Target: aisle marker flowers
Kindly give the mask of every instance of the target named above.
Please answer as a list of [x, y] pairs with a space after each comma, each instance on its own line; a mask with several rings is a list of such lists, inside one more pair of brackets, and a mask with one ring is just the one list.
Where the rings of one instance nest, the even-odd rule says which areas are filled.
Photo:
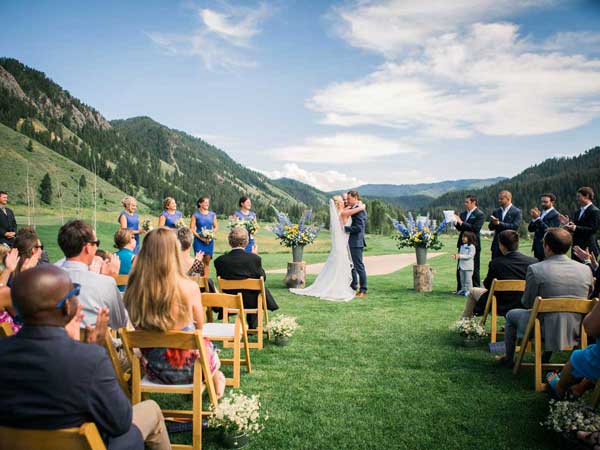
[[295, 317], [288, 316], [280, 315], [272, 318], [266, 328], [274, 337], [286, 338], [290, 338], [299, 327]]
[[398, 248], [414, 247], [415, 248], [419, 247], [436, 250], [441, 249], [443, 245], [439, 238], [439, 234], [445, 230], [447, 224], [444, 219], [434, 230], [432, 222], [428, 216], [423, 219], [415, 220], [410, 211], [407, 216], [406, 224], [395, 219], [391, 219], [394, 227], [398, 233], [395, 238], [398, 242]]
[[468, 340], [476, 340], [486, 336], [486, 330], [481, 324], [479, 319], [475, 317], [467, 318], [465, 317], [455, 322], [450, 328], [453, 331], [458, 332], [462, 336]]
[[288, 247], [295, 247], [308, 245], [314, 242], [322, 226], [314, 224], [309, 225], [312, 215], [312, 210], [306, 210], [298, 224], [292, 223], [287, 214], [281, 212], [274, 208], [278, 222], [269, 228], [276, 236], [279, 240], [281, 245]]
[[585, 400], [579, 399], [576, 401], [560, 401], [551, 399], [549, 403], [549, 411], [547, 419], [540, 424], [550, 430], [560, 433], [566, 433], [578, 431], [591, 432], [596, 432], [600, 431], [600, 417]]
[[208, 423], [211, 428], [216, 428], [228, 433], [233, 433], [256, 434], [263, 430], [265, 421], [268, 420], [268, 415], [261, 419], [260, 412], [261, 405], [258, 395], [247, 396], [241, 392], [232, 392], [218, 402], [217, 406], [211, 406], [211, 414], [208, 419]]

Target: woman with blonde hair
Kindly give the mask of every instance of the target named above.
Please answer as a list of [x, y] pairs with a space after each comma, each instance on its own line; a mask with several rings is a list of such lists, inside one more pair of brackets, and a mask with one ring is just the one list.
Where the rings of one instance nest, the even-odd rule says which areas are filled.
[[127, 196], [122, 199], [122, 205], [124, 209], [119, 216], [118, 219], [121, 229], [127, 229], [132, 231], [135, 237], [136, 242], [136, 246], [134, 250], [135, 255], [139, 252], [140, 244], [140, 234], [144, 234], [146, 231], [140, 228], [140, 223], [139, 216], [136, 212], [137, 208], [137, 200], [131, 196]]
[[[204, 315], [199, 289], [195, 282], [187, 278], [182, 268], [182, 260], [176, 235], [164, 227], [151, 230], [146, 237], [129, 278], [129, 283], [124, 295], [124, 300], [131, 321], [135, 328], [150, 331], [185, 331], [202, 330]], [[143, 349], [144, 362], [147, 374], [153, 381], [165, 384], [189, 384], [193, 382], [193, 364], [199, 356], [199, 351], [161, 348]], [[225, 388], [225, 376], [218, 370], [220, 362], [215, 348], [209, 339], [203, 338], [209, 358], [208, 362], [218, 396], [222, 396]]]
[[164, 210], [159, 217], [159, 227], [165, 227], [173, 229], [177, 229], [177, 224], [182, 218], [182, 212], [177, 210], [177, 205], [175, 199], [172, 197], [166, 197], [163, 202], [163, 206]]

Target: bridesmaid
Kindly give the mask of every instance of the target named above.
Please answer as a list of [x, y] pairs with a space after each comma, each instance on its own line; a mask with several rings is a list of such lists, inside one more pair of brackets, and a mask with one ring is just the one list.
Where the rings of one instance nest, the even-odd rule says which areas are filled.
[[146, 231], [140, 228], [140, 224], [139, 215], [135, 212], [137, 208], [137, 202], [135, 198], [131, 196], [127, 196], [123, 198], [122, 203], [124, 210], [118, 217], [118, 221], [122, 229], [127, 229], [132, 230], [136, 241], [136, 246], [134, 250], [135, 255], [139, 252], [140, 246], [140, 234], [144, 234]]
[[177, 210], [176, 209], [177, 205], [175, 199], [172, 197], [165, 197], [163, 204], [164, 209], [159, 218], [159, 227], [167, 227], [173, 229], [177, 228], [176, 224], [182, 217], [182, 212]]
[[193, 214], [191, 219], [190, 228], [194, 235], [194, 241], [193, 245], [194, 253], [202, 252], [204, 253], [203, 260], [205, 271], [205, 276], [208, 276], [210, 264], [214, 251], [214, 239], [209, 240], [201, 236], [202, 228], [213, 230], [215, 234], [218, 230], [218, 223], [216, 213], [209, 210], [210, 202], [210, 198], [206, 196], [202, 196], [197, 202], [198, 211]]
[[[233, 216], [243, 220], [258, 220], [255, 212], [251, 211], [252, 204], [250, 198], [247, 196], [242, 196], [239, 201], [240, 210], [236, 211]], [[245, 249], [246, 253], [252, 253], [250, 252], [258, 253], [255, 243], [254, 235], [249, 234], [249, 242]]]

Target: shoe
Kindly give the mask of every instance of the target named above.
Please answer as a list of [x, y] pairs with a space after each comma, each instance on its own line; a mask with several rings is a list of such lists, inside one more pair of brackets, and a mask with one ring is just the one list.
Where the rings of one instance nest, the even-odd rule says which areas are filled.
[[367, 296], [367, 293], [365, 292], [360, 292], [356, 294], [356, 297], [361, 298], [363, 298]]
[[505, 357], [507, 356], [496, 356], [495, 359], [495, 363], [497, 367], [502, 367], [510, 369], [511, 369], [515, 366], [514, 360], [510, 360]]

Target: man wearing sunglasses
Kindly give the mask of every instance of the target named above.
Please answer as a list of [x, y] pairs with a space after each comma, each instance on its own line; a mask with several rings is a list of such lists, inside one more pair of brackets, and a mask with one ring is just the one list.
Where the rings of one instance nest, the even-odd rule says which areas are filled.
[[0, 340], [0, 426], [33, 429], [60, 429], [80, 426], [84, 422], [93, 421], [98, 428], [109, 450], [139, 449], [148, 448], [156, 450], [166, 450], [171, 448], [161, 411], [155, 401], [144, 401], [132, 407], [117, 381], [114, 370], [105, 350], [98, 345], [82, 343], [69, 336], [65, 328], [72, 322], [77, 322], [79, 285], [73, 284], [66, 272], [52, 265], [45, 265], [22, 272], [16, 279], [11, 292], [12, 300], [24, 322], [24, 326], [16, 335]]
[[93, 228], [88, 224], [80, 220], [72, 220], [63, 225], [59, 230], [58, 243], [66, 258], [59, 266], [69, 274], [72, 281], [80, 285], [79, 301], [83, 306], [84, 317], [87, 324], [96, 322], [97, 311], [104, 307], [109, 308], [109, 326], [114, 329], [126, 326], [128, 319], [127, 313], [115, 281], [112, 277], [92, 272], [89, 267], [93, 260], [100, 243]]

